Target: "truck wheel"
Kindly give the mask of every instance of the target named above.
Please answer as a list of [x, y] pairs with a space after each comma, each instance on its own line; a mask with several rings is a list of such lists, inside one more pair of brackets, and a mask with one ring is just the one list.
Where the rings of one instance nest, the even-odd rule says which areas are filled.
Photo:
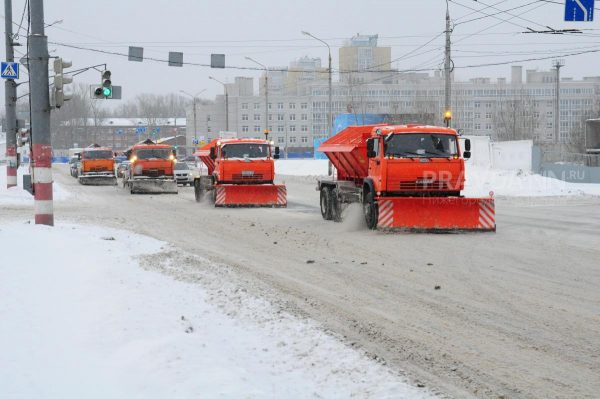
[[376, 229], [378, 221], [378, 210], [377, 205], [374, 200], [374, 196], [372, 191], [369, 191], [365, 198], [363, 206], [364, 213], [366, 222], [369, 229]]
[[333, 221], [338, 223], [342, 221], [342, 205], [339, 199], [338, 194], [338, 190], [339, 189], [335, 188], [330, 191], [330, 202], [331, 216]]
[[204, 191], [202, 188], [200, 184], [200, 179], [196, 179], [194, 182], [194, 186], [195, 198], [196, 202], [201, 202], [204, 196]]
[[323, 186], [320, 192], [320, 203], [321, 213], [324, 220], [332, 220], [331, 197], [331, 192], [329, 187]]

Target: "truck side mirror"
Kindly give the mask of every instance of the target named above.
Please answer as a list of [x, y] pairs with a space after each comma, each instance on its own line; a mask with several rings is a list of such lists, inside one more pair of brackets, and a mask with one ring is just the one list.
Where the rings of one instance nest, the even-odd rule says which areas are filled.
[[277, 146], [276, 145], [275, 150], [273, 158], [275, 159], [279, 159], [280, 157], [280, 148]]
[[368, 158], [372, 158], [376, 156], [374, 149], [374, 140], [372, 139], [368, 139], [367, 142], [367, 156]]
[[81, 160], [81, 153], [78, 153], [77, 155], [77, 159], [80, 160]]
[[471, 151], [471, 144], [470, 139], [465, 139], [465, 151], [467, 152]]
[[471, 156], [471, 152], [469, 151], [465, 151], [463, 154], [463, 158], [465, 159], [469, 159]]
[[211, 147], [210, 149], [210, 153], [209, 155], [210, 159], [215, 160], [216, 158], [216, 154], [215, 147]]

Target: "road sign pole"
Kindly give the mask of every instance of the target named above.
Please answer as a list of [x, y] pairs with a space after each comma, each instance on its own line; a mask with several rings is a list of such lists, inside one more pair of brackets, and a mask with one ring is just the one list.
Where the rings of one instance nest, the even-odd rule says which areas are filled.
[[52, 151], [50, 127], [50, 110], [48, 72], [48, 53], [47, 38], [44, 33], [44, 23], [43, 0], [30, 0], [31, 24], [31, 32], [29, 38], [29, 65], [32, 141], [32, 180], [34, 185], [35, 211], [35, 223], [54, 226], [53, 205], [52, 164]]
[[[7, 171], [7, 189], [17, 185], [17, 149], [16, 142], [17, 128], [16, 107], [17, 87], [14, 79], [5, 79], [5, 102], [6, 124], [5, 128], [6, 134], [6, 149]], [[5, 20], [6, 62], [14, 62], [13, 38], [12, 19], [12, 0], [5, 0]]]

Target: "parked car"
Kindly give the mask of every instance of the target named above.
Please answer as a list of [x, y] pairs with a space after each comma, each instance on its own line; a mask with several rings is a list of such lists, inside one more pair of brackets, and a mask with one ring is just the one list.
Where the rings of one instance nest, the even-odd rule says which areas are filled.
[[177, 184], [181, 184], [185, 186], [187, 184], [191, 186], [193, 185], [194, 177], [191, 170], [188, 165], [184, 162], [178, 162], [174, 168], [175, 177]]
[[130, 166], [131, 162], [127, 160], [125, 160], [123, 161], [117, 165], [116, 170], [116, 174], [117, 178], [124, 178], [125, 175]]
[[72, 157], [69, 161], [70, 173], [72, 177], [77, 178], [78, 176], [79, 165], [79, 161], [78, 157]]

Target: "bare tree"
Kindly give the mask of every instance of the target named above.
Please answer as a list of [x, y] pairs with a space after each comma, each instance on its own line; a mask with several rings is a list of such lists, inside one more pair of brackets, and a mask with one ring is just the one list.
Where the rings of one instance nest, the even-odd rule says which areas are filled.
[[522, 89], [520, 93], [516, 94], [511, 98], [502, 98], [497, 101], [495, 109], [492, 115], [494, 123], [494, 139], [501, 141], [534, 139], [536, 130], [540, 119], [539, 113], [536, 109], [534, 100]]

